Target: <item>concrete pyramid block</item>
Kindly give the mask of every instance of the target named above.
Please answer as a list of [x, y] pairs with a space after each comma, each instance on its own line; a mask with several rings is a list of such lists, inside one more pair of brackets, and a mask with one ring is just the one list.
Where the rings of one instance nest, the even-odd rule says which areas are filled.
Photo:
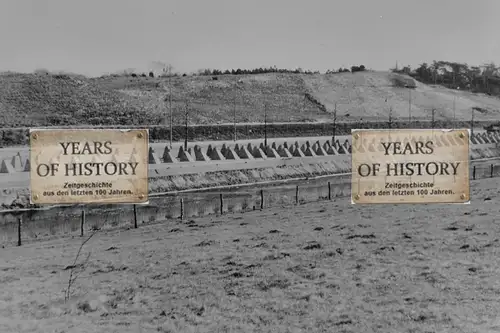
[[245, 146], [243, 146], [239, 149], [238, 154], [238, 156], [242, 159], [247, 159], [252, 160], [256, 159], [253, 156]]
[[291, 153], [290, 153], [288, 149], [280, 145], [277, 151], [280, 157], [285, 158], [289, 158], [293, 157]]
[[149, 150], [148, 159], [148, 163], [151, 164], [161, 164], [161, 161], [152, 147], [150, 147]]
[[277, 151], [271, 147], [269, 146], [268, 146], [265, 151], [267, 157], [270, 158], [278, 158], [280, 157]]
[[201, 148], [200, 146], [196, 145], [194, 148], [194, 156], [196, 161], [209, 161], [209, 158]]
[[184, 149], [183, 146], [180, 146], [179, 150], [178, 151], [177, 158], [179, 161], [181, 157], [184, 153]]
[[11, 160], [11, 164], [14, 168], [14, 169], [18, 171], [22, 171], [23, 169], [23, 165], [21, 156], [19, 152], [17, 154], [13, 156]]
[[179, 162], [177, 160], [174, 156], [171, 151], [170, 151], [163, 153], [163, 162], [166, 163], [175, 163]]
[[179, 161], [184, 162], [195, 162], [195, 160], [191, 154], [187, 151], [184, 151], [182, 148], [182, 152], [180, 149], [180, 152]]
[[301, 148], [297, 147], [295, 147], [291, 153], [294, 157], [306, 157], [306, 156]]
[[235, 152], [233, 148], [229, 147], [227, 149], [226, 147], [226, 152], [225, 156], [227, 160], [240, 160], [240, 158], [236, 152]]
[[314, 151], [316, 155], [321, 156], [325, 156], [329, 155], [327, 153], [322, 146], [318, 144], [315, 151]]
[[27, 159], [24, 164], [24, 166], [23, 171], [25, 172], [29, 172], [31, 169], [30, 161], [31, 160]]
[[211, 154], [209, 156], [210, 159], [213, 160], [226, 160], [226, 159], [223, 155], [220, 150], [215, 147], [213, 148], [212, 149]]
[[313, 151], [312, 147], [308, 146], [310, 147], [306, 147], [306, 149], [304, 153], [307, 157], [315, 157], [317, 156], [315, 152]]
[[175, 163], [176, 161], [176, 159], [173, 155], [168, 146], [166, 146], [163, 153], [162, 158], [163, 162], [166, 163]]
[[259, 159], [267, 159], [267, 156], [262, 149], [258, 147], [254, 147], [254, 149], [252, 153], [254, 157], [254, 158]]
[[483, 136], [483, 141], [484, 139], [485, 143], [490, 144], [491, 142], [490, 138], [488, 137], [490, 136], [486, 134], [488, 133], [483, 133], [482, 138]]
[[1, 164], [0, 165], [0, 173], [8, 174], [16, 172], [10, 161], [6, 160], [2, 160]]
[[208, 157], [210, 157], [212, 153], [212, 151], [213, 149], [211, 145], [208, 145], [207, 151], [206, 153]]
[[488, 135], [489, 142], [492, 143], [498, 143], [498, 142], [497, 138], [493, 135], [489, 134], [491, 135]]
[[[339, 151], [335, 148], [336, 147], [330, 146], [327, 151], [328, 155], [339, 155]], [[344, 149], [346, 149], [342, 147], [344, 146], [339, 146]]]
[[349, 149], [344, 146], [345, 145], [342, 145], [337, 149], [334, 148], [337, 153], [340, 154], [350, 154], [350, 153]]

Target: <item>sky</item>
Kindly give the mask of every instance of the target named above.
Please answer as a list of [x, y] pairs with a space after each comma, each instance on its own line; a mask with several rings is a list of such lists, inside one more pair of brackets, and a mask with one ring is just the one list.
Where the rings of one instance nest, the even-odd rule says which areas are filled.
[[0, 71], [32, 72], [37, 69], [70, 72], [93, 76], [133, 69], [140, 72], [158, 68], [157, 62], [172, 65], [176, 73], [192, 72], [205, 68], [218, 69], [270, 67], [298, 68], [323, 71], [362, 64], [374, 70], [387, 70], [396, 64], [413, 66], [434, 60], [456, 61], [476, 65], [493, 61], [500, 64], [500, 21], [497, 17], [500, 7], [499, 0], [273, 0], [42, 0], [0, 0]]

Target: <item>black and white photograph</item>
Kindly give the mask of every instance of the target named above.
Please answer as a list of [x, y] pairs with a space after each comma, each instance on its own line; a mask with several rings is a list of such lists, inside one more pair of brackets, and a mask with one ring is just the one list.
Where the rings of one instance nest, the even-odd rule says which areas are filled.
[[499, 193], [500, 157], [500, 1], [402, 0], [208, 0], [0, 0], [0, 333], [186, 332], [361, 333], [500, 333], [500, 217]]

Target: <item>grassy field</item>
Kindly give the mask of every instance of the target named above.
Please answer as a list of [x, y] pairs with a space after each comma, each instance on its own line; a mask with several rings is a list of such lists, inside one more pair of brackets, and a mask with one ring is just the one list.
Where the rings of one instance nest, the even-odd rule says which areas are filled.
[[74, 283], [72, 298], [65, 304], [63, 299], [70, 269], [82, 240], [65, 238], [3, 249], [0, 261], [0, 278], [3, 283], [0, 328], [2, 332], [326, 332], [500, 332], [500, 323], [498, 319], [499, 228], [495, 218], [500, 212], [496, 197], [499, 179], [486, 179], [472, 182], [472, 205], [394, 205], [352, 206], [348, 198], [248, 213], [202, 218], [181, 222], [172, 221], [142, 226], [138, 229], [97, 233], [83, 248], [79, 280]]
[[[268, 122], [311, 121], [330, 122], [337, 102], [337, 122], [370, 121], [388, 121], [389, 107], [393, 107], [393, 120], [408, 120], [409, 89], [401, 87], [401, 75], [384, 72], [359, 72], [353, 73], [304, 75], [297, 74], [221, 75], [214, 81], [211, 76], [178, 77], [172, 78], [172, 102], [175, 124], [185, 124], [186, 101], [189, 112], [188, 123], [193, 124], [207, 124], [230, 123], [264, 122], [264, 113], [267, 112]], [[45, 125], [135, 125], [164, 123], [168, 108], [169, 84], [167, 78], [159, 78], [120, 76], [109, 76], [94, 78], [72, 75], [4, 73], [0, 75], [0, 123], [4, 127], [25, 127]], [[500, 107], [500, 99], [485, 95], [453, 91], [442, 87], [418, 84], [411, 94], [412, 119], [417, 120], [431, 120], [431, 108], [436, 108], [436, 120], [448, 121], [454, 118], [453, 105], [456, 119], [470, 121], [472, 107], [477, 107], [475, 118], [479, 120], [494, 120], [498, 118]]]

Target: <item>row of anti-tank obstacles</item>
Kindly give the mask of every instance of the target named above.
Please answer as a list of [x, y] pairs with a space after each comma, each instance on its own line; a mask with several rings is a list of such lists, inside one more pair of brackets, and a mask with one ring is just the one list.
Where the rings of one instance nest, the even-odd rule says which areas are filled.
[[319, 140], [312, 144], [308, 141], [301, 145], [297, 141], [289, 146], [286, 142], [281, 145], [272, 144], [266, 146], [262, 142], [258, 147], [251, 144], [243, 145], [234, 144], [234, 147], [224, 144], [219, 148], [209, 145], [205, 150], [201, 147], [197, 145], [186, 150], [181, 146], [176, 157], [167, 145], [166, 149], [165, 147], [161, 160], [154, 149], [150, 148], [149, 153], [149, 164], [187, 162], [200, 162], [248, 159], [246, 160], [278, 158], [308, 157], [334, 155], [343, 155], [351, 153], [351, 145], [347, 139], [342, 144], [338, 139], [334, 142], [327, 141], [321, 144]]
[[[279, 158], [307, 157], [344, 155], [352, 153], [352, 145], [347, 139], [342, 143], [338, 140], [327, 140], [322, 145], [319, 140], [312, 144], [308, 141], [300, 145], [297, 140], [292, 144], [284, 143], [278, 146], [274, 141], [271, 145], [265, 146], [263, 142], [258, 146], [250, 144], [244, 145], [235, 144], [234, 146], [223, 144], [220, 148], [209, 145], [206, 150], [198, 145], [186, 150], [181, 146], [176, 155], [166, 146], [161, 159], [153, 148], [149, 148], [149, 163], [153, 164], [187, 162], [202, 162], [232, 160], [247, 160]], [[28, 159], [22, 160], [20, 152], [10, 159], [4, 159], [0, 164], [0, 173], [28, 172], [30, 169], [30, 164]], [[470, 135], [470, 143], [474, 145], [489, 144], [495, 144], [500, 143], [500, 134], [494, 133], [479, 133]], [[437, 146], [463, 144], [460, 140], [452, 141], [447, 141], [444, 135], [434, 134]], [[370, 143], [365, 140], [360, 140], [362, 146], [356, 145], [354, 149], [373, 151], [377, 143], [373, 139]]]

